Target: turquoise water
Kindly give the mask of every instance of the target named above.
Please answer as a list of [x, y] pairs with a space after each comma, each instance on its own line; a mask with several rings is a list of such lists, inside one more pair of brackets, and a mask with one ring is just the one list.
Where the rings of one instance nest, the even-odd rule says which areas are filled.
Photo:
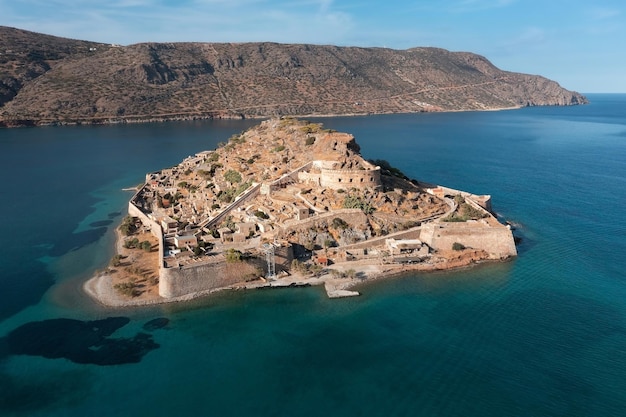
[[120, 189], [142, 182], [145, 172], [176, 164], [187, 155], [209, 148], [256, 122], [246, 121], [177, 123], [147, 125], [0, 130], [1, 217], [4, 225], [0, 240], [0, 415], [59, 416], [168, 415], [375, 416], [625, 416], [626, 412], [626, 224], [623, 216], [626, 199], [626, 95], [590, 95], [591, 105], [566, 108], [532, 108], [499, 112], [380, 116], [324, 119], [326, 127], [354, 134], [366, 158], [387, 159], [410, 176], [474, 192], [493, 194], [494, 210], [517, 224], [522, 239], [517, 260], [453, 272], [409, 276], [365, 284], [356, 299], [328, 300], [320, 288], [223, 294], [184, 305], [167, 305], [144, 309], [108, 310], [94, 304], [80, 292], [80, 284], [112, 255], [113, 229], [123, 215], [129, 194]]

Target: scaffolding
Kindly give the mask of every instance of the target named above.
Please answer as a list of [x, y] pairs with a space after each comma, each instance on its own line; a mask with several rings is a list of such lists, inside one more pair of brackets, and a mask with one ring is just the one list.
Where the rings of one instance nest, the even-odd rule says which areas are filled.
[[276, 278], [275, 259], [275, 246], [270, 243], [263, 244], [263, 249], [265, 253], [267, 265], [267, 273], [266, 278], [272, 280]]

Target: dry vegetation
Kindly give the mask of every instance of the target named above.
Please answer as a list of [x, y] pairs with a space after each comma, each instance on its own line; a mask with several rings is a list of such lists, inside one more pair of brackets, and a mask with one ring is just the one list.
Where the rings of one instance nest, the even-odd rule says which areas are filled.
[[580, 95], [563, 89], [555, 82], [536, 76], [501, 71], [480, 55], [462, 52], [455, 53], [435, 48], [415, 48], [406, 50], [265, 43], [221, 44], [197, 43], [147, 43], [121, 47], [57, 38], [9, 28], [0, 28], [0, 125], [55, 123], [103, 123], [122, 120], [136, 121], [217, 117], [255, 117], [288, 114], [295, 115], [318, 114], [355, 114], [490, 109], [537, 105], [564, 105], [584, 103], [586, 99]]
[[[118, 253], [111, 261], [108, 272], [112, 278], [113, 286], [119, 294], [138, 299], [150, 299], [158, 296], [158, 241], [150, 232], [140, 231], [123, 238], [118, 241]], [[124, 247], [124, 243], [133, 239], [137, 239], [141, 242], [147, 241], [151, 243], [151, 247], [150, 252], [140, 247], [132, 248], [128, 248]]]

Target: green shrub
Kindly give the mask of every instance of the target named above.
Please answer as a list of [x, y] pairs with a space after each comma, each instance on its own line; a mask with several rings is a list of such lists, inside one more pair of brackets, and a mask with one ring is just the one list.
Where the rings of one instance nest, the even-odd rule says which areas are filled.
[[212, 177], [212, 173], [209, 171], [203, 169], [199, 169], [199, 170], [195, 172], [201, 177], [205, 179], [208, 179]]
[[226, 261], [230, 263], [239, 262], [242, 260], [243, 255], [241, 251], [234, 249], [231, 248], [226, 251], [225, 255]]
[[357, 208], [362, 210], [366, 214], [371, 214], [375, 209], [370, 203], [365, 201], [359, 197], [350, 195], [345, 197], [343, 205], [344, 208]]
[[320, 130], [321, 126], [320, 124], [312, 123], [307, 124], [307, 125], [300, 127], [300, 131], [307, 134], [312, 133], [318, 132]]
[[349, 227], [348, 226], [348, 225], [343, 219], [339, 218], [334, 218], [332, 221], [332, 227], [336, 229], [344, 230]]
[[142, 293], [141, 292], [138, 288], [136, 283], [132, 280], [129, 282], [119, 283], [115, 285], [114, 286], [115, 289], [122, 294], [128, 296], [132, 297], [136, 297], [140, 295]]
[[111, 259], [111, 266], [115, 267], [119, 267], [121, 264], [121, 260], [124, 258], [123, 255], [117, 254]]
[[138, 238], [134, 238], [126, 241], [125, 240], [124, 247], [128, 249], [133, 249], [138, 247], [139, 245], [139, 240]]
[[244, 143], [246, 142], [244, 137], [241, 135], [233, 134], [229, 139], [229, 143], [238, 144]]
[[296, 259], [293, 259], [291, 265], [291, 270], [297, 272], [305, 273], [308, 272], [308, 265]]
[[468, 220], [475, 220], [483, 218], [488, 217], [488, 214], [480, 210], [475, 208], [464, 202], [458, 206], [457, 211], [449, 216], [441, 220], [448, 222], [464, 222]]
[[462, 244], [458, 242], [454, 242], [452, 246], [452, 249], [456, 251], [460, 251], [465, 249], [466, 247]]
[[232, 184], [236, 183], [240, 183], [242, 181], [242, 177], [240, 173], [232, 169], [227, 171], [224, 175], [224, 179], [231, 183]]
[[120, 226], [119, 225], [119, 229], [123, 235], [128, 236], [136, 232], [135, 219], [135, 218], [129, 215], [128, 215], [126, 216], [125, 216]]

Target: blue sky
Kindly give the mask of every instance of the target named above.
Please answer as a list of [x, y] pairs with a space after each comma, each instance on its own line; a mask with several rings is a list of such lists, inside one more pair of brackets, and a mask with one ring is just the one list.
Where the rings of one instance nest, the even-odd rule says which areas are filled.
[[0, 0], [0, 24], [65, 37], [126, 45], [146, 41], [171, 42], [181, 41], [226, 42], [263, 41], [385, 47], [403, 49], [419, 46], [434, 46], [456, 51], [469, 51], [484, 55], [501, 69], [542, 75], [557, 81], [566, 88], [585, 93], [602, 92], [626, 92], [626, 3], [621, 0], [398, 0], [392, 1], [344, 0], [20, 0]]

